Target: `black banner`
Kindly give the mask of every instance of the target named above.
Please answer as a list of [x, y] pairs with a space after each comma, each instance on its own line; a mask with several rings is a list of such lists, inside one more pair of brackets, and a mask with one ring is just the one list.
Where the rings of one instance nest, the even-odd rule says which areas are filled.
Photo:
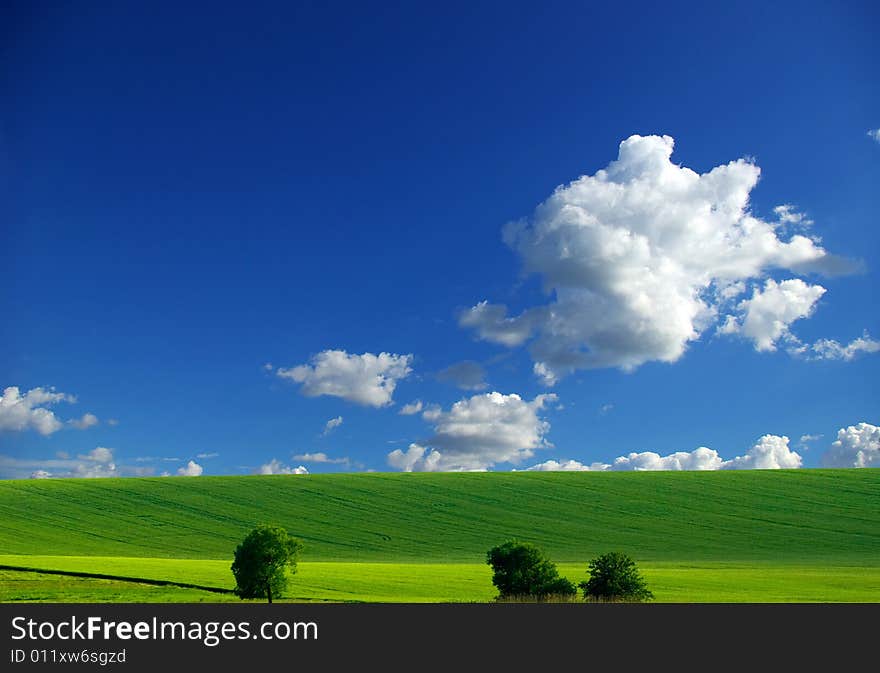
[[0, 655], [0, 671], [72, 670], [164, 671], [191, 670], [253, 670], [255, 666], [290, 670], [307, 666], [330, 671], [352, 666], [400, 670], [452, 666], [465, 670], [485, 667], [543, 671], [571, 665], [624, 667], [669, 665], [708, 668], [741, 665], [763, 670], [770, 665], [834, 665], [870, 660], [875, 654], [874, 633], [880, 620], [880, 605], [745, 605], [447, 604], [425, 605], [369, 604], [285, 604], [0, 604], [4, 648]]

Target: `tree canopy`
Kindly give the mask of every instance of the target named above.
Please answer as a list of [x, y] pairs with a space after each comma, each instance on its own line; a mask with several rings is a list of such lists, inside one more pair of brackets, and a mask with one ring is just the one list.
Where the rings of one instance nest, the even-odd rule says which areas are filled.
[[280, 597], [287, 586], [289, 575], [295, 573], [298, 555], [302, 548], [301, 540], [291, 536], [282, 527], [265, 524], [260, 524], [252, 530], [236, 548], [231, 568], [236, 580], [235, 593], [241, 598], [266, 598], [271, 604], [273, 597]]
[[569, 596], [576, 594], [578, 589], [568, 579], [559, 576], [555, 565], [540, 548], [530, 543], [510, 540], [487, 551], [487, 562], [493, 569], [493, 583], [499, 591], [499, 598], [522, 597], [533, 597], [540, 600], [552, 595]]
[[637, 569], [635, 562], [628, 556], [621, 552], [609, 552], [590, 561], [588, 568], [590, 575], [590, 579], [579, 584], [583, 591], [585, 600], [604, 601], [612, 602], [619, 601], [641, 602], [653, 599], [653, 594], [647, 587], [645, 581]]

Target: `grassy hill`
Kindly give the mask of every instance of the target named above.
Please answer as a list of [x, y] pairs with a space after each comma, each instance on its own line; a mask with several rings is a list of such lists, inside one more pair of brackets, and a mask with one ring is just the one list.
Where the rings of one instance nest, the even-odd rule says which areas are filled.
[[487, 548], [511, 536], [531, 540], [544, 547], [555, 561], [578, 563], [610, 549], [620, 549], [643, 561], [763, 561], [793, 563], [877, 564], [880, 554], [880, 469], [842, 470], [587, 473], [346, 474], [329, 475], [0, 481], [0, 552], [8, 554], [224, 559], [256, 522], [277, 522], [305, 541], [304, 561], [444, 562], [483, 563]]

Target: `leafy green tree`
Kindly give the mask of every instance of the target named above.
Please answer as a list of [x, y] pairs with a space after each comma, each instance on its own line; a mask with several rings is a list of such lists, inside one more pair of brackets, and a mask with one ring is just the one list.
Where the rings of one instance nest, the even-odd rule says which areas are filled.
[[270, 604], [274, 596], [279, 598], [287, 585], [289, 575], [295, 573], [298, 555], [302, 548], [301, 540], [289, 535], [283, 527], [261, 524], [252, 530], [236, 548], [231, 568], [236, 580], [235, 593], [241, 598], [267, 598]]
[[533, 597], [540, 600], [552, 595], [567, 596], [575, 595], [577, 590], [573, 583], [567, 579], [559, 576], [555, 564], [549, 560], [541, 549], [530, 543], [510, 540], [487, 551], [487, 562], [493, 569], [493, 583], [499, 591], [499, 598], [522, 597]]
[[647, 587], [645, 581], [638, 571], [635, 562], [626, 554], [619, 552], [609, 552], [590, 561], [589, 566], [590, 579], [579, 584], [583, 591], [585, 600], [616, 602], [620, 601], [633, 602], [643, 602], [653, 599], [653, 594]]

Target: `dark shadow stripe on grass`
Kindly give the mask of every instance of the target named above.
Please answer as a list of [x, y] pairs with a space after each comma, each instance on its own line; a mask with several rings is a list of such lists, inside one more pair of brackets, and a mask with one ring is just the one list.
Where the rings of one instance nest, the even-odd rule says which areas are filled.
[[165, 580], [130, 577], [106, 574], [49, 569], [4, 565], [0, 565], [0, 570], [6, 570], [86, 578], [112, 580], [144, 584], [156, 586], [169, 586], [200, 590], [214, 593], [227, 594], [232, 594], [234, 590], [188, 583]]

